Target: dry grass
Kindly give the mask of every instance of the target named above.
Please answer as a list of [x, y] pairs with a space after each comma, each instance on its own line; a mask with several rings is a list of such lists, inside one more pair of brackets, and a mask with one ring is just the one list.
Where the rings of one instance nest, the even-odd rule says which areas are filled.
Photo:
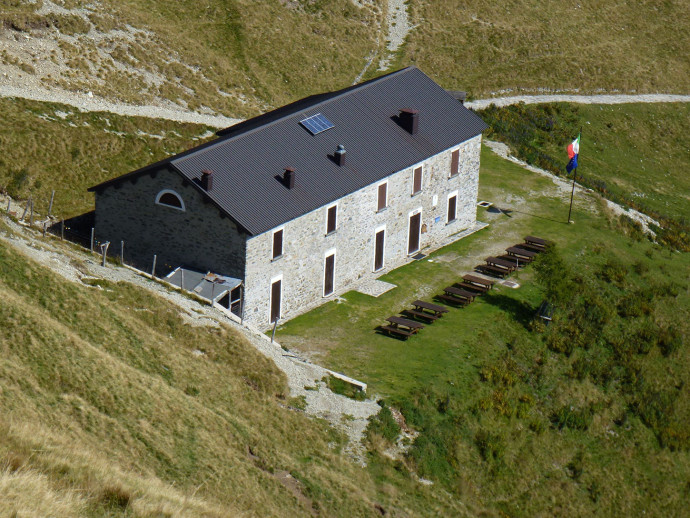
[[417, 64], [446, 88], [467, 90], [476, 97], [504, 90], [516, 93], [521, 90], [534, 91], [542, 88], [587, 91], [663, 92], [686, 93], [690, 90], [690, 39], [688, 32], [690, 4], [684, 1], [657, 2], [653, 1], [629, 2], [596, 0], [539, 2], [523, 0], [516, 2], [491, 2], [476, 0], [462, 2], [411, 0], [412, 22], [420, 25], [410, 34], [402, 62]]
[[[425, 490], [415, 495], [413, 481], [398, 473], [395, 492], [382, 494], [373, 475], [353, 464], [340, 453], [345, 439], [324, 423], [287, 408], [285, 376], [230, 328], [198, 328], [184, 323], [177, 308], [143, 290], [100, 280], [99, 287], [74, 285], [55, 277], [0, 243], [0, 413], [0, 484], [12, 488], [12, 503], [21, 515], [45, 515], [40, 504], [29, 500], [36, 495], [45, 495], [46, 506], [53, 501], [61, 516], [126, 514], [134, 516], [282, 516], [288, 515], [352, 516], [372, 514], [375, 503], [419, 515], [431, 502], [445, 514], [455, 514], [452, 499]], [[287, 489], [275, 474], [288, 472], [299, 482]], [[191, 353], [196, 348], [205, 351], [201, 358]], [[295, 498], [295, 487], [302, 491], [304, 498]]]

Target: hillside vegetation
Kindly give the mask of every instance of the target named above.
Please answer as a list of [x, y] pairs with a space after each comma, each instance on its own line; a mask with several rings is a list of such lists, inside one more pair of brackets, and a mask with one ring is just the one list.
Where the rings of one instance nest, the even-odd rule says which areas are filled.
[[209, 129], [202, 126], [138, 117], [126, 117], [113, 114], [92, 112], [84, 113], [64, 105], [7, 98], [0, 101], [0, 189], [16, 199], [26, 199], [32, 195], [37, 210], [46, 215], [52, 190], [56, 191], [53, 213], [63, 217], [70, 217], [93, 209], [93, 197], [86, 191], [88, 187], [139, 168], [196, 145], [215, 134]]
[[[282, 344], [308, 353], [335, 369], [344, 367], [385, 397], [386, 405], [400, 411], [410, 429], [417, 432], [406, 439], [409, 448], [392, 461], [388, 455], [401, 430], [391, 411], [382, 411], [369, 429], [371, 469], [386, 475], [405, 467], [434, 482], [465, 503], [480, 503], [497, 516], [615, 516], [637, 514], [668, 516], [684, 514], [690, 473], [689, 399], [690, 256], [650, 243], [630, 221], [611, 215], [596, 195], [576, 194], [572, 226], [566, 223], [570, 190], [556, 187], [551, 180], [523, 169], [484, 149], [481, 158], [480, 199], [492, 201], [501, 210], [480, 210], [478, 217], [492, 226], [381, 277], [398, 287], [375, 299], [355, 292], [284, 324], [277, 333]], [[556, 249], [511, 278], [520, 284], [518, 290], [499, 285], [466, 308], [456, 309], [405, 342], [375, 332], [388, 316], [409, 307], [414, 299], [430, 300], [488, 256], [497, 254], [529, 233], [554, 240]], [[535, 316], [544, 299], [555, 305], [554, 321], [546, 328]]]
[[[434, 495], [399, 473], [382, 483], [341, 453], [346, 439], [323, 421], [308, 418], [296, 408], [304, 403], [290, 399], [283, 374], [233, 330], [223, 325], [208, 327], [183, 320], [178, 308], [142, 289], [123, 283], [115, 284], [93, 278], [81, 284], [71, 283], [30, 261], [0, 239], [0, 475], [0, 515], [5, 516], [370, 516], [378, 513], [376, 506], [396, 514], [419, 515], [431, 508], [442, 515], [457, 514], [456, 504], [443, 495]], [[13, 237], [11, 231], [0, 223], [2, 237]], [[80, 259], [75, 266], [85, 269]]]
[[657, 105], [633, 104], [606, 106], [562, 104], [516, 105], [503, 108], [489, 107], [479, 113], [490, 126], [486, 134], [487, 138], [499, 140], [509, 145], [515, 155], [529, 163], [561, 175], [566, 176], [567, 146], [582, 130], [578, 172], [578, 181], [608, 198], [651, 215], [661, 223], [662, 229], [656, 228], [660, 241], [682, 250], [690, 251], [690, 183], [684, 167], [690, 163], [690, 148], [687, 144], [687, 136], [690, 132], [690, 104], [672, 103]]
[[[388, 1], [308, 0], [222, 0], [165, 2], [160, 0], [127, 1], [41, 0], [31, 3], [14, 0], [0, 1], [0, 66], [14, 84], [56, 87], [79, 93], [86, 92], [135, 104], [166, 103], [201, 111], [210, 110], [236, 117], [246, 117], [311, 94], [349, 86], [366, 69], [365, 79], [384, 73], [375, 66], [389, 53], [386, 49]], [[469, 91], [472, 97], [485, 97], [500, 92], [559, 90], [587, 92], [605, 91], [686, 93], [690, 91], [689, 36], [690, 5], [683, 1], [610, 2], [594, 0], [575, 3], [559, 0], [546, 3], [523, 0], [508, 2], [411, 0], [405, 4], [412, 29], [390, 62], [388, 71], [415, 64], [446, 88]]]

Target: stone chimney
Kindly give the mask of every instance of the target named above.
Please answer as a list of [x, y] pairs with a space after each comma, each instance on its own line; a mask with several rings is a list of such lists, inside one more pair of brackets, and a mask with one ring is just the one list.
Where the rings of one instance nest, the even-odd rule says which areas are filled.
[[283, 179], [285, 186], [289, 189], [293, 189], [295, 186], [295, 169], [291, 167], [286, 167], [283, 174]]
[[209, 192], [213, 189], [213, 172], [209, 170], [203, 170], [201, 178], [201, 185], [203, 189]]
[[406, 109], [401, 109], [398, 118], [400, 126], [414, 136], [417, 133], [418, 129], [419, 111], [411, 108], [404, 108]]
[[337, 165], [341, 166], [345, 165], [345, 159], [346, 151], [344, 145], [337, 145], [337, 149], [334, 154], [335, 161]]

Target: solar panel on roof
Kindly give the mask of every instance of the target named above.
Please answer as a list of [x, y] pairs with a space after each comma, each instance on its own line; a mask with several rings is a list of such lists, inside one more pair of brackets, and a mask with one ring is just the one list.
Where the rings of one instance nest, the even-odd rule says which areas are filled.
[[331, 122], [324, 116], [320, 112], [314, 115], [300, 121], [300, 125], [301, 124], [313, 135], [323, 132], [334, 127], [334, 124]]

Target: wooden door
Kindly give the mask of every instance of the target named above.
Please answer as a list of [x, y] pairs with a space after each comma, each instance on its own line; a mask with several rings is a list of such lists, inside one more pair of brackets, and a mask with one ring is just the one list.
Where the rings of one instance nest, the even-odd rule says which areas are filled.
[[447, 222], [455, 221], [456, 217], [457, 201], [457, 196], [453, 196], [448, 199], [448, 205]]
[[271, 303], [270, 318], [271, 324], [281, 317], [282, 280], [281, 280], [276, 280], [278, 281], [273, 282], [271, 288]]
[[335, 254], [327, 256], [325, 260], [324, 277], [324, 296], [327, 296], [333, 293], [334, 289], [334, 276]]
[[385, 230], [380, 230], [382, 231], [377, 232], [375, 238], [375, 255], [374, 270], [377, 271], [382, 269], [384, 265], [384, 256], [385, 234]]
[[420, 240], [421, 218], [421, 213], [418, 213], [410, 217], [409, 227], [408, 250], [408, 254], [411, 254], [419, 250]]

